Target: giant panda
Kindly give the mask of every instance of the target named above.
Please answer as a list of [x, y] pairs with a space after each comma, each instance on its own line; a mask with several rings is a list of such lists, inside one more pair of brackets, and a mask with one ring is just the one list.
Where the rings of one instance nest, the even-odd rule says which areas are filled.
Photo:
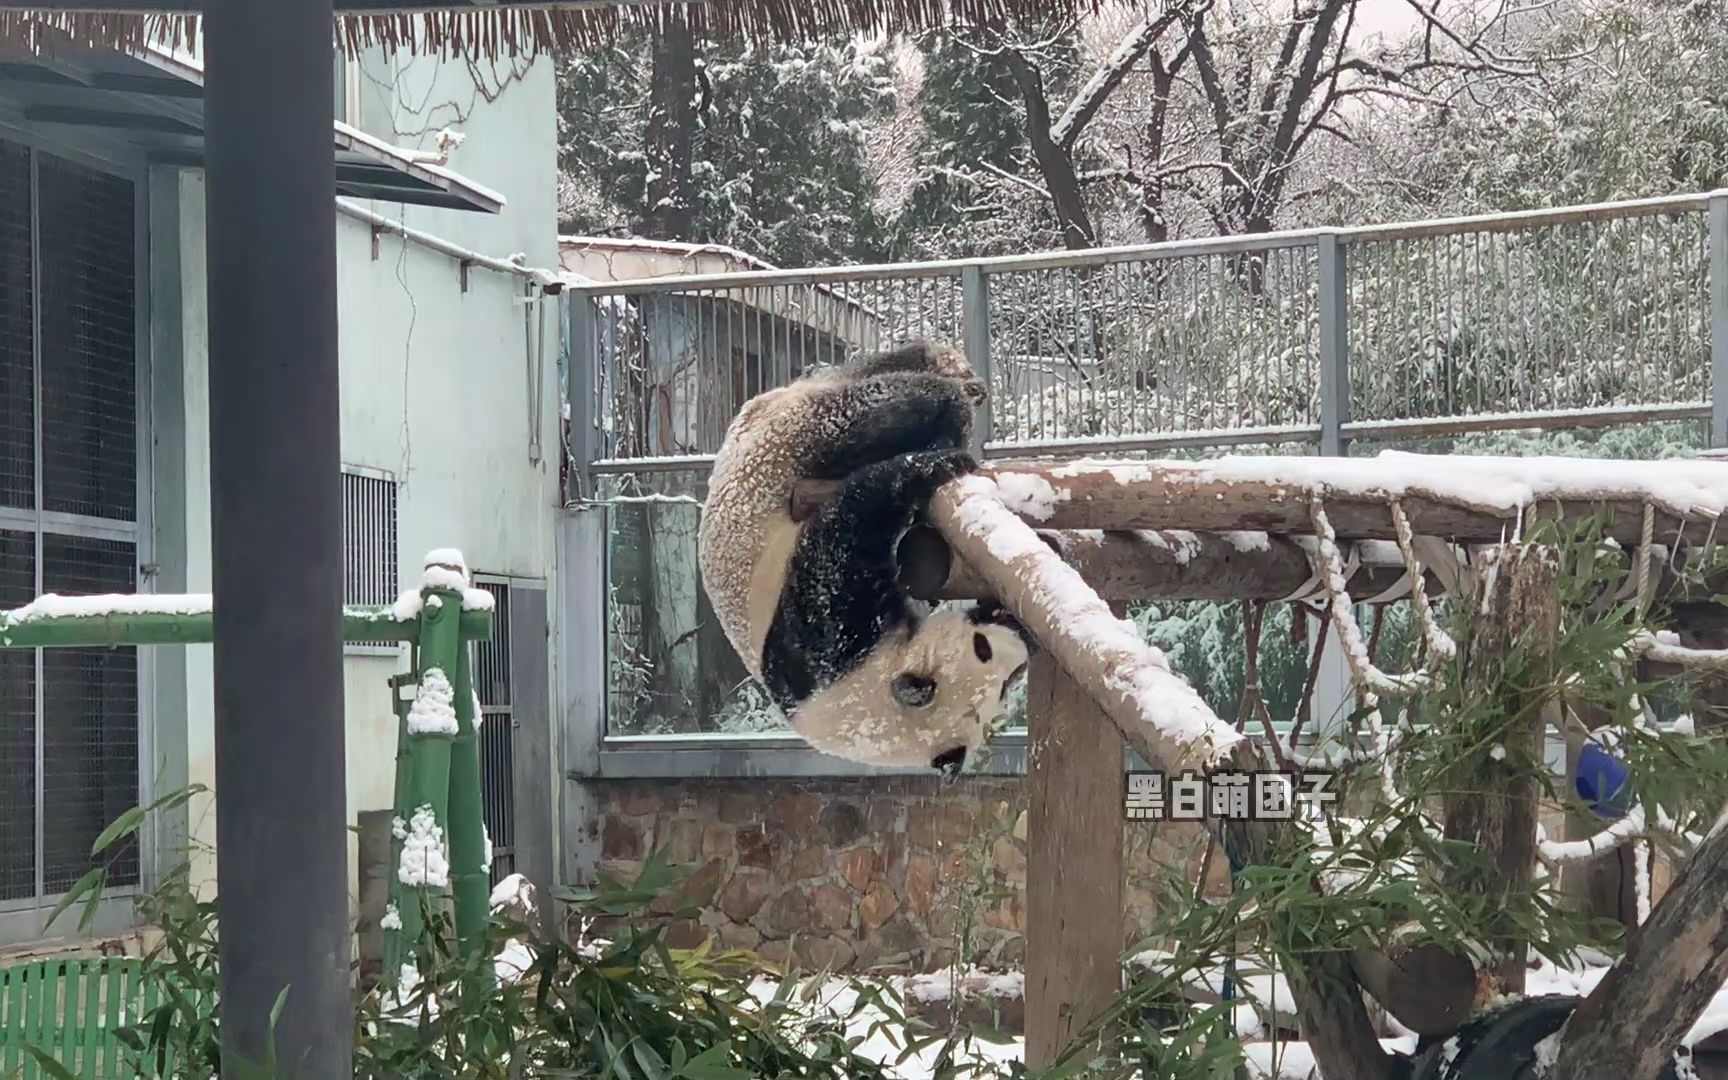
[[[845, 365], [819, 370], [748, 400], [730, 425], [716, 456], [698, 530], [699, 567], [713, 610], [732, 647], [807, 742], [819, 751], [869, 765], [932, 767], [952, 780], [1003, 712], [1006, 694], [1026, 669], [1033, 641], [999, 605], [991, 602], [928, 608], [909, 598], [897, 581], [896, 547], [939, 485], [977, 468], [966, 448], [983, 387], [957, 350], [920, 340]], [[793, 519], [792, 489], [801, 480], [841, 481], [837, 496], [803, 520]]]

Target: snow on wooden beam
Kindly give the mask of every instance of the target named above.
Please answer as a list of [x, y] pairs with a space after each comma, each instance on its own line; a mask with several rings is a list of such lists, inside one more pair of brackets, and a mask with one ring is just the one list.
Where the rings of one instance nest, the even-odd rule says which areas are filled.
[[994, 596], [1020, 619], [1037, 641], [1092, 696], [1142, 757], [1173, 774], [1187, 768], [1210, 769], [1244, 737], [1219, 719], [1186, 681], [1172, 671], [1161, 651], [1142, 642], [1132, 625], [1117, 617], [1077, 571], [1066, 563], [998, 498], [996, 484], [971, 475], [943, 486], [930, 501], [929, 518], [949, 544], [982, 578]]
[[[1645, 504], [1654, 506], [1657, 543], [1712, 540], [1717, 517], [1728, 505], [1728, 469], [1723, 462], [1691, 459], [1656, 461], [1423, 455], [1388, 452], [1373, 458], [1228, 457], [1207, 461], [1000, 463], [984, 466], [980, 474], [997, 482], [1005, 503], [1028, 523], [1045, 530], [1183, 530], [1198, 533], [1312, 535], [1309, 495], [1320, 492], [1339, 538], [1393, 540], [1396, 535], [1388, 505], [1401, 500], [1414, 533], [1468, 543], [1494, 543], [1513, 534], [1522, 508], [1532, 507], [1528, 516], [1581, 519], [1600, 512], [1607, 516], [1607, 533], [1626, 545], [1640, 540]], [[800, 520], [833, 497], [838, 482], [807, 482], [794, 491], [791, 513]]]

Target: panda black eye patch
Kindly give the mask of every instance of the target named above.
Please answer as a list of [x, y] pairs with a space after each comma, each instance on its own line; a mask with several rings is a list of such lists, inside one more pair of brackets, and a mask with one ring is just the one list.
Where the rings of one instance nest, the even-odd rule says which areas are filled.
[[980, 662], [987, 663], [992, 659], [993, 651], [986, 637], [980, 633], [975, 633], [973, 637], [973, 645], [975, 654]]

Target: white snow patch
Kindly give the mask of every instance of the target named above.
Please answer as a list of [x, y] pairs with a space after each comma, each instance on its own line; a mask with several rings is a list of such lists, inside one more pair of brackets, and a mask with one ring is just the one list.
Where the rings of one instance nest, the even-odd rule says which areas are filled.
[[462, 593], [462, 610], [491, 611], [495, 606], [495, 599], [492, 593], [484, 589], [474, 588], [465, 588]]
[[1203, 765], [1212, 765], [1245, 736], [1220, 720], [1187, 682], [1174, 673], [1161, 650], [1147, 644], [1097, 596], [1073, 567], [1051, 555], [1037, 535], [1002, 503], [992, 480], [976, 475], [960, 478], [963, 491], [955, 523], [1000, 561], [1041, 567], [1031, 581], [1032, 601], [1082, 649], [1104, 660], [1110, 669], [1103, 688], [1131, 702], [1140, 719], [1156, 737], [1199, 750]]
[[505, 942], [494, 960], [494, 972], [496, 980], [500, 983], [512, 983], [521, 978], [533, 965], [535, 958], [533, 953], [524, 942], [517, 938], [511, 938]]
[[424, 588], [444, 589], [452, 591], [461, 592], [468, 587], [468, 579], [465, 573], [438, 566], [428, 566], [423, 573], [422, 584]]
[[46, 594], [0, 618], [0, 627], [25, 623], [40, 619], [63, 617], [102, 617], [120, 615], [209, 615], [213, 610], [211, 594], [111, 594], [72, 596]]
[[403, 925], [399, 911], [396, 904], [392, 903], [387, 906], [387, 910], [380, 920], [379, 925], [382, 930], [389, 931], [400, 931]]
[[399, 816], [394, 816], [392, 820], [392, 834], [395, 839], [400, 840], [405, 840], [407, 836], [407, 826], [403, 819]]
[[408, 886], [441, 889], [448, 886], [449, 866], [443, 843], [443, 831], [437, 823], [432, 807], [423, 804], [413, 815], [403, 846], [398, 871], [399, 880]]
[[517, 908], [519, 912], [531, 915], [536, 909], [535, 891], [533, 886], [521, 873], [513, 873], [500, 881], [490, 894], [489, 903], [489, 910], [495, 912], [510, 906]]
[[423, 609], [423, 600], [421, 594], [418, 590], [408, 590], [402, 592], [392, 606], [391, 611], [392, 618], [399, 622], [409, 622], [419, 618]]
[[1067, 488], [1057, 489], [1042, 476], [1032, 473], [1004, 472], [993, 476], [1003, 503], [1017, 514], [1043, 521], [1051, 518], [1058, 502], [1068, 500], [1071, 494]]
[[1183, 530], [1140, 530], [1135, 534], [1146, 543], [1157, 549], [1171, 551], [1178, 565], [1185, 565], [1201, 552], [1202, 547], [1200, 539], [1194, 532]]
[[1226, 531], [1220, 534], [1238, 551], [1245, 553], [1260, 551], [1271, 551], [1271, 544], [1269, 534], [1262, 531]]
[[435, 593], [426, 597], [424, 603], [426, 607], [434, 610], [441, 609], [443, 605], [443, 598], [439, 595]]
[[415, 698], [407, 717], [407, 729], [410, 735], [443, 734], [454, 736], [459, 729], [453, 705], [453, 689], [445, 673], [440, 668], [430, 668], [421, 677]]

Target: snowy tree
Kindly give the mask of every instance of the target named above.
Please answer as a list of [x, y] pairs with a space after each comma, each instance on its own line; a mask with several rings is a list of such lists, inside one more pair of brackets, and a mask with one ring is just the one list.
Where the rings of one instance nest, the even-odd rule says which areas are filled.
[[886, 226], [874, 208], [874, 188], [865, 153], [866, 123], [891, 113], [896, 97], [886, 48], [862, 43], [759, 47], [698, 42], [671, 23], [660, 35], [569, 60], [560, 81], [561, 169], [587, 197], [568, 199], [566, 229], [726, 244], [787, 266], [879, 258], [886, 252]]

